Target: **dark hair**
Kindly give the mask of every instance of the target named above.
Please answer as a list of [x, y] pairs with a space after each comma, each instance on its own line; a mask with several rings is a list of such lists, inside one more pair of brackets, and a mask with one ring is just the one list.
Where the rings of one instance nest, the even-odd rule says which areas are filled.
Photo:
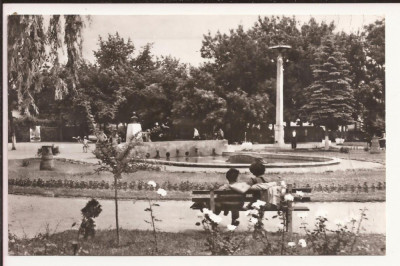
[[234, 168], [231, 168], [227, 171], [226, 176], [226, 177], [229, 182], [229, 183], [233, 183], [237, 181], [239, 174], [239, 170], [238, 170]]
[[262, 162], [261, 162], [257, 160], [258, 161], [256, 161], [250, 165], [249, 169], [250, 171], [253, 175], [257, 176], [261, 175], [265, 173], [265, 167]]

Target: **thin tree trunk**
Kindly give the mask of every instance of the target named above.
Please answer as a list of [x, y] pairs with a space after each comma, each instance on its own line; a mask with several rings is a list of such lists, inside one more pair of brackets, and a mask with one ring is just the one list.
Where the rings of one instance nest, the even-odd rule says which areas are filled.
[[16, 141], [15, 130], [12, 134], [12, 149], [10, 150], [16, 150]]
[[114, 177], [115, 183], [114, 181], [115, 193], [115, 199], [114, 197], [115, 203], [115, 214], [116, 224], [117, 242], [117, 246], [119, 246], [119, 227], [118, 210], [118, 186], [117, 188], [118, 183], [117, 182], [118, 178], [116, 177]]
[[16, 150], [16, 136], [15, 131], [14, 118], [13, 118], [11, 110], [9, 110], [9, 116], [10, 126], [11, 136], [12, 146], [11, 150]]
[[59, 119], [59, 141], [63, 141], [63, 129], [62, 131], [63, 123], [63, 118], [60, 110]]

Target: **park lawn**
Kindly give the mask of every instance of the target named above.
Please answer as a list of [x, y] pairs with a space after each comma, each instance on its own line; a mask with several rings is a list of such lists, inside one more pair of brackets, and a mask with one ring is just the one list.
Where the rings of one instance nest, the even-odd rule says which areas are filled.
[[[105, 172], [98, 174], [94, 172], [96, 166], [88, 164], [74, 164], [70, 162], [55, 161], [56, 167], [54, 171], [40, 171], [39, 168], [40, 159], [32, 159], [28, 166], [22, 166], [22, 160], [9, 160], [9, 179], [27, 179], [57, 180], [90, 181], [105, 181], [111, 184], [113, 183], [113, 176], [109, 173]], [[347, 185], [351, 186], [376, 185], [380, 182], [382, 185], [385, 181], [386, 170], [382, 169], [366, 170], [352, 170], [317, 173], [294, 173], [276, 174], [272, 173], [267, 175], [273, 177], [279, 176], [288, 183], [294, 184], [298, 187], [309, 186], [313, 188], [318, 186], [325, 187], [335, 187]], [[176, 184], [177, 187], [187, 182], [189, 187], [184, 191], [179, 191], [179, 189], [170, 189], [166, 199], [183, 200], [189, 200], [191, 197], [191, 187], [195, 187], [199, 184], [205, 184], [216, 183], [221, 185], [227, 182], [224, 173], [214, 173], [198, 172], [194, 173], [180, 172], [148, 171], [140, 171], [135, 173], [124, 174], [121, 182], [143, 181], [145, 183], [152, 180], [159, 184], [163, 184], [167, 181], [172, 184]], [[9, 193], [14, 194], [37, 195], [63, 197], [80, 197], [113, 198], [113, 190], [107, 189], [48, 188], [9, 186]], [[326, 192], [320, 191], [315, 191], [310, 195], [313, 201], [384, 201], [386, 197], [385, 189], [365, 192], [335, 191]], [[121, 189], [119, 195], [122, 199], [142, 199], [148, 197], [153, 197], [157, 194], [151, 191], [133, 190], [126, 190]], [[240, 174], [240, 181], [246, 181], [250, 177], [250, 173]]]
[[[188, 231], [179, 233], [161, 232], [157, 233], [158, 252], [154, 252], [153, 235], [151, 231], [125, 230], [120, 231], [120, 244], [118, 247], [115, 241], [115, 230], [103, 230], [97, 231], [95, 237], [92, 239], [80, 241], [81, 250], [78, 255], [89, 256], [132, 256], [155, 255], [202, 256], [210, 254], [205, 245], [207, 234], [199, 227], [199, 231]], [[9, 255], [73, 255], [72, 241], [76, 240], [77, 235], [77, 231], [68, 230], [64, 232], [36, 237], [32, 239], [13, 239], [13, 243], [9, 243]], [[381, 234], [360, 234], [355, 245], [355, 250], [353, 255], [385, 255], [386, 249], [386, 236]], [[236, 255], [259, 255], [262, 248], [261, 244], [253, 240], [248, 232], [244, 242], [244, 246]], [[313, 255], [310, 246], [304, 249], [299, 247], [298, 251], [300, 255]], [[275, 233], [270, 233], [269, 239], [272, 241], [278, 241], [279, 235]], [[295, 241], [305, 237], [301, 235], [294, 234], [293, 239]], [[245, 232], [234, 233], [239, 237], [245, 236]]]
[[[31, 180], [40, 178], [43, 180], [55, 179], [53, 180], [66, 179], [76, 181], [88, 180], [97, 181], [105, 180], [112, 183], [113, 179], [112, 173], [104, 172], [99, 174], [95, 173], [96, 166], [88, 164], [73, 164], [69, 162], [55, 161], [56, 166], [54, 171], [39, 171], [40, 160], [36, 159], [32, 159], [30, 164], [26, 167], [22, 166], [22, 160], [9, 160], [8, 179], [21, 179], [30, 178]], [[300, 186], [307, 185], [313, 185], [350, 184], [358, 185], [365, 182], [370, 183], [385, 182], [386, 171], [383, 167], [382, 169], [375, 169], [371, 170], [367, 169], [339, 171], [319, 173], [272, 173], [266, 175], [273, 177], [277, 176], [289, 183], [295, 183]], [[145, 182], [152, 180], [158, 183], [168, 181], [174, 183], [178, 183], [187, 181], [195, 183], [226, 183], [225, 173], [195, 172], [196, 173], [182, 172], [146, 171], [139, 171], [135, 173], [123, 174], [121, 181], [126, 182], [141, 180]], [[251, 175], [250, 173], [240, 174], [239, 181], [247, 181]]]

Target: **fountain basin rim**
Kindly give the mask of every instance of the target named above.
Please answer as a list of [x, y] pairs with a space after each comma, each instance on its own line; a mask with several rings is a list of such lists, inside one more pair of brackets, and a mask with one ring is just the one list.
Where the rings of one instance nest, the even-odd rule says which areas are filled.
[[[180, 162], [164, 160], [156, 159], [144, 159], [145, 162], [156, 164], [185, 167], [213, 168], [248, 168], [251, 164], [241, 164], [219, 163], [204, 163], [184, 162]], [[316, 167], [332, 165], [338, 164], [342, 161], [337, 158], [331, 157], [330, 160], [321, 162], [322, 161], [316, 162], [310, 162], [288, 163], [266, 163], [263, 165], [267, 168], [291, 168], [312, 167]]]
[[330, 161], [336, 158], [337, 159], [336, 157], [326, 157], [311, 155], [312, 156], [306, 155], [308, 156], [296, 154], [281, 153], [277, 154], [279, 153], [264, 152], [260, 153], [248, 151], [236, 151], [234, 152], [223, 152], [221, 156], [239, 155], [252, 155], [263, 156], [267, 156], [271, 158], [283, 158], [296, 160], [303, 161], [308, 161], [312, 160], [318, 162], [325, 162]]

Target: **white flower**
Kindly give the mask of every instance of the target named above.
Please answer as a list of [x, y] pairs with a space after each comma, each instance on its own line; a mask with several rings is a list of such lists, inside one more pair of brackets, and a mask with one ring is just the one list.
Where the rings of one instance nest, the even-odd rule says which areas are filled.
[[154, 181], [149, 181], [147, 184], [155, 188], [157, 185]]
[[318, 217], [327, 218], [327, 212], [323, 210], [319, 210], [316, 214], [317, 219]]
[[206, 208], [203, 208], [202, 210], [204, 214], [208, 214], [208, 215], [212, 214], [212, 211]]
[[255, 201], [254, 204], [253, 202], [251, 206], [256, 209], [258, 210], [260, 207]]
[[308, 214], [304, 212], [301, 212], [296, 215], [301, 219], [305, 219], [308, 215]]
[[251, 217], [249, 221], [250, 223], [255, 224], [258, 222], [258, 219], [254, 217]]
[[296, 191], [296, 195], [299, 195], [297, 196], [303, 197], [304, 196], [304, 192], [300, 191]]
[[300, 239], [298, 243], [302, 248], [303, 248], [307, 247], [307, 244], [305, 240], [304, 239]]
[[209, 218], [214, 222], [218, 224], [219, 223], [222, 221], [222, 218], [215, 214], [210, 210], [206, 208], [203, 208], [202, 211], [204, 215], [208, 215]]
[[295, 242], [288, 242], [288, 246], [291, 247], [295, 247], [296, 246]]
[[291, 194], [287, 194], [284, 196], [284, 200], [287, 201], [293, 201], [294, 199], [294, 198]]
[[167, 195], [167, 191], [161, 188], [160, 187], [157, 191], [157, 195], [158, 194], [162, 196], [166, 196]]
[[285, 181], [281, 181], [281, 186], [284, 188], [288, 187], [287, 186]]
[[219, 224], [222, 220], [223, 219], [219, 216], [213, 213], [211, 213], [210, 215], [209, 213], [209, 218], [215, 223]]
[[237, 227], [237, 226], [229, 224], [228, 226], [227, 224], [227, 229], [230, 231], [234, 231]]
[[266, 202], [259, 200], [258, 200], [252, 204], [252, 208], [253, 207], [257, 209], [261, 208], [260, 207], [260, 206], [264, 206], [266, 203]]
[[251, 210], [249, 210], [245, 211], [245, 215], [247, 216], [254, 215], [258, 215], [258, 211], [253, 209]]
[[259, 200], [256, 201], [256, 202], [259, 206], [263, 206], [266, 205], [266, 202]]

